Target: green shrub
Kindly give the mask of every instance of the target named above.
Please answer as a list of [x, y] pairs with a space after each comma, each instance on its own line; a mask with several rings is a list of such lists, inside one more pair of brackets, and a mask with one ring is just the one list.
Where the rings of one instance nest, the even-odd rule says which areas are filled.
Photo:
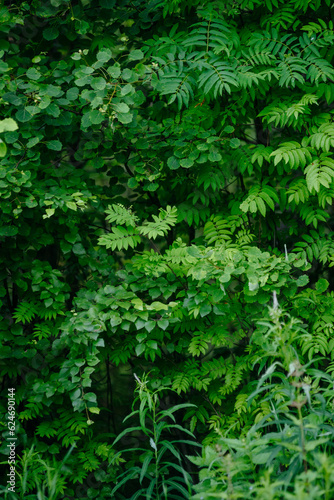
[[[300, 364], [294, 344], [298, 335], [302, 333], [301, 325], [294, 328], [290, 318], [278, 309], [271, 309], [272, 322], [265, 324], [268, 333], [263, 336], [263, 341], [259, 356], [265, 358], [266, 366], [261, 370], [261, 376], [254, 391], [244, 401], [248, 408], [255, 405], [261, 410], [261, 416], [241, 438], [231, 438], [228, 431], [222, 435], [213, 446], [204, 447], [203, 457], [191, 457], [192, 462], [201, 467], [199, 484], [194, 487], [197, 493], [193, 498], [207, 500], [215, 498], [273, 500], [332, 499], [334, 492], [334, 462], [333, 458], [334, 434], [333, 418], [334, 400], [333, 389], [334, 379], [328, 374], [312, 367], [313, 361], [304, 366]], [[274, 363], [269, 362], [273, 355], [278, 358]]]
[[[173, 406], [164, 410], [159, 409], [159, 394], [163, 389], [159, 388], [154, 391], [149, 390], [147, 383], [147, 378], [140, 379], [135, 375], [137, 383], [137, 396], [134, 401], [133, 406], [139, 405], [139, 409], [133, 411], [125, 420], [137, 418], [139, 425], [127, 428], [118, 435], [113, 445], [120, 441], [125, 435], [132, 435], [135, 442], [144, 437], [143, 447], [138, 448], [136, 444], [125, 450], [121, 448], [121, 453], [130, 453], [133, 458], [129, 461], [129, 465], [123, 473], [118, 476], [118, 482], [112, 491], [112, 495], [126, 484], [126, 495], [121, 498], [129, 498], [129, 483], [135, 493], [131, 496], [131, 500], [142, 498], [159, 500], [166, 499], [185, 499], [190, 498], [192, 487], [192, 477], [186, 470], [184, 466], [185, 457], [181, 455], [180, 449], [184, 444], [189, 447], [200, 446], [194, 440], [195, 436], [188, 430], [176, 423], [174, 413], [180, 410], [194, 406], [186, 403]], [[186, 439], [177, 437], [182, 433], [194, 439]], [[120, 459], [117, 454], [114, 459]]]
[[[17, 470], [19, 474], [33, 446], [36, 475], [19, 495], [55, 494], [39, 471], [42, 463], [52, 468], [67, 455], [64, 494], [70, 497], [108, 497], [124, 471], [112, 444], [132, 406], [133, 373], [150, 374], [146, 390], [159, 392], [161, 408], [190, 403], [184, 414], [176, 413], [176, 421], [205, 445], [217, 442], [217, 433], [229, 439], [244, 439], [268, 414], [271, 403], [259, 393], [250, 400], [263, 373], [276, 362], [273, 385], [278, 386], [296, 361], [331, 376], [334, 369], [334, 304], [333, 281], [334, 247], [334, 156], [333, 104], [334, 100], [333, 31], [330, 0], [202, 0], [33, 0], [2, 2], [0, 9], [0, 214], [0, 302], [1, 454], [8, 456], [7, 388], [16, 388]], [[274, 303], [290, 314], [279, 337], [267, 306]], [[131, 467], [140, 467], [140, 452], [133, 451]], [[144, 476], [142, 488], [146, 488], [151, 476]], [[300, 421], [296, 407], [291, 413]]]

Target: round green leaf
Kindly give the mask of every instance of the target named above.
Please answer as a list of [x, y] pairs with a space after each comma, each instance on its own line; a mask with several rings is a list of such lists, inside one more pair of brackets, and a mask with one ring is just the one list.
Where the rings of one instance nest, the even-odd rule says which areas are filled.
[[37, 80], [41, 77], [41, 73], [33, 67], [28, 69], [26, 74], [28, 78], [33, 80]]
[[180, 162], [175, 156], [171, 156], [167, 161], [167, 164], [170, 169], [175, 170], [179, 168], [180, 166]]
[[59, 32], [57, 28], [53, 27], [49, 27], [51, 28], [45, 28], [47, 29], [43, 30], [43, 38], [46, 40], [50, 41], [55, 39], [59, 36]]
[[144, 55], [144, 53], [140, 50], [136, 49], [132, 51], [131, 51], [129, 55], [129, 60], [138, 60], [143, 59]]
[[90, 84], [93, 89], [96, 90], [102, 90], [106, 87], [106, 83], [105, 79], [101, 77], [96, 77], [98, 78], [94, 78]]
[[14, 131], [18, 129], [18, 125], [17, 125], [16, 121], [11, 118], [5, 118], [4, 120], [0, 120], [0, 133], [6, 132], [10, 132]]
[[189, 168], [193, 166], [194, 164], [194, 163], [191, 159], [187, 158], [184, 158], [180, 160], [180, 163], [181, 167], [185, 168]]
[[86, 250], [85, 249], [81, 243], [75, 243], [72, 248], [74, 254], [78, 255], [82, 255], [86, 254]]
[[239, 147], [241, 144], [240, 140], [238, 138], [234, 138], [230, 140], [230, 144], [231, 148], [235, 149]]
[[62, 143], [58, 140], [51, 140], [46, 143], [48, 149], [56, 151], [61, 151], [62, 147]]
[[15, 226], [3, 226], [1, 227], [0, 228], [0, 236], [5, 236], [9, 237], [14, 236], [18, 233], [18, 228]]

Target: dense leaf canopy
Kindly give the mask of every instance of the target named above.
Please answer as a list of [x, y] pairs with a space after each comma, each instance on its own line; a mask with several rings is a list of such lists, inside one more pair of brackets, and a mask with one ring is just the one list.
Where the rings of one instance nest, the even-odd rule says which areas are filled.
[[[241, 436], [261, 437], [255, 425], [273, 412], [268, 400], [277, 402], [289, 383], [265, 395], [257, 378], [279, 359], [278, 381], [295, 366], [313, 361], [325, 378], [320, 393], [334, 372], [334, 296], [333, 291], [334, 239], [332, 206], [334, 197], [334, 126], [332, 117], [334, 97], [334, 30], [330, 0], [249, 0], [201, 2], [197, 0], [32, 0], [3, 2], [0, 11], [0, 107], [0, 242], [1, 278], [0, 367], [3, 393], [0, 408], [5, 416], [7, 388], [15, 388], [17, 409], [16, 432], [20, 456], [16, 494], [7, 497], [32, 499], [45, 480], [46, 465], [67, 460], [47, 498], [110, 498], [112, 490], [124, 497], [120, 440], [112, 442], [122, 429], [122, 419], [131, 409], [134, 372], [143, 379], [140, 399], [158, 389], [163, 409], [188, 402], [177, 415], [184, 428], [207, 446], [215, 443], [220, 435], [236, 441], [227, 442], [231, 450], [247, 453], [236, 440]], [[131, 494], [137, 492], [136, 477], [145, 489], [146, 477], [154, 477], [152, 444], [143, 441], [141, 451], [133, 451], [125, 467], [131, 471]], [[298, 459], [287, 452], [274, 474], [288, 470], [288, 478], [305, 470], [307, 454], [303, 446]], [[198, 498], [232, 498], [224, 480], [217, 487], [202, 473]], [[196, 454], [190, 440], [180, 440], [181, 425], [162, 427], [176, 436], [184, 455]], [[183, 499], [190, 493], [172, 479], [163, 486]], [[266, 460], [249, 458], [245, 466], [250, 476]], [[200, 467], [209, 467], [213, 448], [207, 448], [203, 459], [193, 460]], [[187, 468], [187, 485], [195, 466], [185, 462], [173, 472], [182, 478], [182, 467]], [[8, 429], [4, 418], [1, 451], [7, 456]], [[303, 497], [275, 496], [283, 485], [275, 482], [270, 499]], [[327, 413], [322, 422], [329, 433], [333, 422]], [[181, 460], [174, 447], [163, 449]], [[321, 439], [310, 451], [323, 451]], [[315, 495], [319, 495], [318, 475], [314, 480]], [[291, 319], [274, 314], [285, 310]], [[142, 468], [129, 469], [135, 463], [142, 463]], [[140, 428], [148, 436], [142, 419]]]

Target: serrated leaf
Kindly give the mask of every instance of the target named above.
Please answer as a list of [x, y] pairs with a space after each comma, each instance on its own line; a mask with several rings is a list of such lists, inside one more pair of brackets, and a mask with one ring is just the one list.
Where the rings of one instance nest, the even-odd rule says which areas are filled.
[[97, 54], [97, 60], [103, 62], [103, 63], [109, 61], [112, 57], [112, 53], [110, 49], [102, 49], [104, 50], [100, 50]]
[[125, 103], [118, 103], [113, 105], [114, 110], [118, 113], [128, 113], [130, 110], [129, 106]]

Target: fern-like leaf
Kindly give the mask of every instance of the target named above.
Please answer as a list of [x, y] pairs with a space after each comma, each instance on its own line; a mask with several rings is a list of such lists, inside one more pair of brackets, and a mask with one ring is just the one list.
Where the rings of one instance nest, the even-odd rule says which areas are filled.
[[271, 32], [265, 31], [261, 33], [254, 33], [250, 41], [250, 45], [252, 46], [254, 50], [261, 51], [267, 50], [275, 56], [279, 54], [281, 56], [287, 53], [292, 55], [292, 47], [297, 38], [296, 36], [289, 34], [284, 35], [280, 38], [278, 30], [274, 28]]
[[195, 46], [198, 47], [203, 47], [206, 52], [213, 51], [219, 54], [222, 50], [226, 50], [230, 40], [230, 35], [231, 31], [229, 26], [224, 21], [215, 19], [216, 20], [207, 20], [196, 24], [192, 26], [192, 30], [183, 43], [185, 47]]
[[308, 57], [307, 61], [309, 65], [306, 77], [308, 79], [313, 83], [317, 83], [320, 81], [326, 82], [328, 80], [333, 80], [334, 76], [334, 70], [331, 64], [327, 61], [312, 54], [312, 56]]
[[36, 337], [40, 340], [44, 338], [49, 338], [52, 334], [51, 328], [46, 324], [41, 323], [43, 324], [34, 325], [34, 334], [33, 332], [34, 337]]
[[190, 98], [193, 98], [194, 95], [193, 88], [195, 85], [195, 80], [188, 74], [179, 76], [179, 73], [171, 73], [167, 74], [164, 74], [160, 81], [161, 85], [160, 95], [171, 95], [168, 101], [168, 105], [172, 103], [177, 99], [179, 110], [184, 105], [188, 107]]
[[320, 191], [320, 185], [324, 186], [325, 188], [329, 188], [331, 183], [334, 178], [334, 160], [330, 158], [328, 154], [323, 153], [320, 157], [313, 160], [305, 169], [307, 187], [311, 193], [318, 192]]
[[26, 302], [22, 302], [16, 309], [13, 315], [13, 318], [16, 319], [16, 322], [21, 322], [24, 324], [31, 321], [35, 316], [37, 314], [37, 310], [34, 304]]
[[125, 228], [121, 226], [117, 226], [112, 228], [110, 233], [101, 236], [98, 241], [101, 246], [104, 246], [108, 249], [114, 250], [118, 249], [120, 252], [122, 249], [135, 248], [141, 241], [141, 239], [136, 228], [131, 227]]
[[204, 228], [204, 235], [209, 245], [214, 243], [219, 245], [223, 244], [226, 240], [230, 240], [232, 233], [230, 227], [229, 221], [225, 220], [219, 216], [214, 216], [216, 217], [211, 217], [210, 221], [207, 222]]
[[316, 149], [325, 152], [329, 152], [332, 147], [334, 147], [334, 125], [331, 123], [327, 123], [320, 126], [319, 128], [315, 127], [312, 128], [312, 133], [308, 140], [311, 146]]
[[305, 80], [304, 75], [306, 72], [307, 63], [304, 60], [294, 56], [286, 56], [283, 61], [279, 64], [280, 76], [279, 85], [288, 87], [295, 87], [297, 82], [304, 84]]
[[260, 186], [254, 186], [249, 190], [247, 198], [241, 203], [240, 207], [241, 211], [255, 213], [258, 211], [264, 216], [266, 215], [266, 206], [269, 206], [270, 209], [274, 210], [275, 206], [275, 202], [279, 204], [279, 199], [276, 192], [272, 187], [266, 185], [261, 188]]
[[296, 169], [300, 167], [305, 167], [308, 162], [312, 161], [312, 157], [310, 151], [306, 147], [302, 147], [299, 143], [295, 141], [290, 142], [282, 143], [279, 148], [272, 152], [270, 156], [274, 158], [274, 164], [277, 165], [283, 159], [286, 165], [287, 163], [291, 169]]
[[304, 203], [308, 200], [310, 193], [308, 189], [306, 184], [306, 180], [303, 178], [298, 178], [300, 179], [296, 179], [291, 183], [287, 192], [288, 198], [288, 203], [292, 203], [293, 201], [297, 205], [300, 203]]
[[115, 204], [107, 208], [106, 212], [107, 216], [106, 219], [108, 222], [113, 223], [115, 222], [118, 225], [123, 225], [135, 227], [139, 217], [132, 213], [131, 209], [126, 209], [123, 205], [119, 204]]
[[139, 233], [148, 237], [154, 239], [158, 236], [164, 236], [171, 228], [176, 223], [177, 219], [177, 209], [174, 207], [167, 206], [166, 210], [160, 209], [159, 216], [153, 215], [154, 222], [146, 221], [143, 226], [138, 226]]
[[213, 96], [222, 95], [223, 91], [231, 92], [231, 86], [237, 87], [239, 86], [237, 76], [235, 72], [235, 66], [230, 65], [223, 61], [222, 62], [220, 57], [217, 56], [210, 59], [209, 62], [203, 64], [204, 71], [202, 71], [198, 79], [198, 84], [200, 88], [203, 88], [203, 93], [206, 95], [212, 92]]

